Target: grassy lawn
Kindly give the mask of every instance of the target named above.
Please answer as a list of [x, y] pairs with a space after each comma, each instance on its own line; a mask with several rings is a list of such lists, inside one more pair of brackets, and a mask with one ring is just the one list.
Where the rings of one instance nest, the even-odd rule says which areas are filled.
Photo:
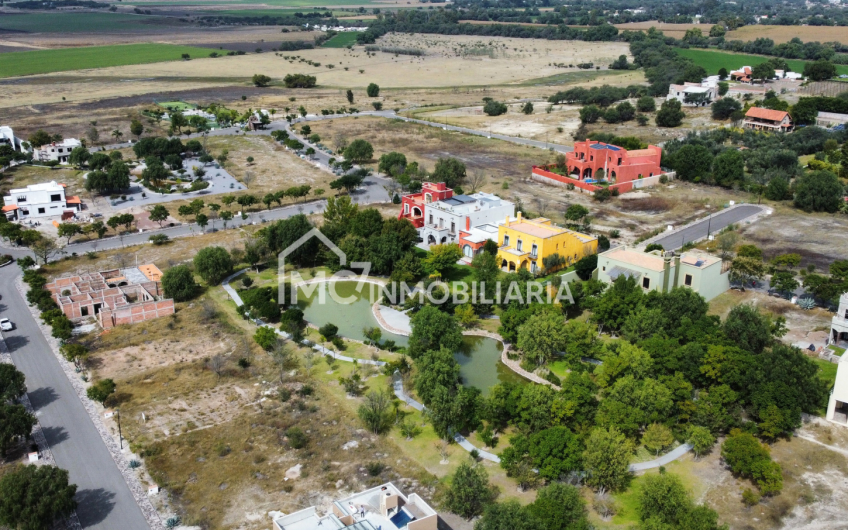
[[7, 30], [29, 32], [59, 32], [66, 33], [97, 32], [107, 28], [120, 26], [123, 30], [130, 29], [140, 29], [169, 20], [163, 17], [147, 17], [129, 14], [123, 14], [103, 12], [97, 13], [71, 13], [42, 12], [38, 13], [16, 14], [12, 15], [6, 14], [0, 20], [0, 31]]
[[157, 105], [163, 108], [167, 109], [171, 109], [180, 111], [191, 110], [197, 108], [197, 106], [193, 104], [188, 103], [181, 101], [166, 101], [164, 102], [157, 102]]
[[819, 374], [822, 379], [828, 382], [831, 388], [835, 382], [838, 364], [834, 363], [821, 359], [812, 359], [818, 365], [819, 369]]
[[329, 48], [343, 48], [347, 46], [352, 44], [356, 44], [356, 40], [357, 32], [343, 32], [345, 33], [340, 33], [334, 36], [324, 43], [322, 47]]
[[829, 348], [830, 349], [836, 353], [834, 354], [841, 356], [845, 353], [845, 349], [834, 345], [830, 345]]
[[[744, 65], [751, 66], [764, 62], [772, 57], [766, 56], [741, 54], [719, 51], [695, 49], [676, 49], [678, 54], [691, 59], [697, 64], [705, 68], [709, 74], [717, 74], [720, 68], [725, 68], [729, 71], [739, 68]], [[787, 61], [792, 71], [799, 72], [803, 72], [805, 61], [788, 59]], [[848, 74], [848, 66], [840, 65], [836, 65], [837, 74]]]
[[0, 78], [30, 75], [74, 70], [181, 60], [181, 55], [186, 53], [194, 57], [209, 57], [210, 49], [187, 46], [153, 43], [147, 44], [135, 44], [57, 49], [4, 53], [0, 55]]

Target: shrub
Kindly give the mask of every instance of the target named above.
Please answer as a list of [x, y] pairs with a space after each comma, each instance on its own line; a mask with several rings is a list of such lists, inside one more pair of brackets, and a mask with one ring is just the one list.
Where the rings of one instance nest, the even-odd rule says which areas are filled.
[[303, 448], [307, 446], [309, 440], [307, 434], [303, 430], [298, 427], [293, 427], [286, 430], [285, 434], [288, 439], [289, 445], [294, 449], [299, 449]]

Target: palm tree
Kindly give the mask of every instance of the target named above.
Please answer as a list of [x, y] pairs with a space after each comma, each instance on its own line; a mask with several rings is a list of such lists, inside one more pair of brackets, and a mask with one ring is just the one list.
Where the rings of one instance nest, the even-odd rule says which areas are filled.
[[116, 129], [112, 131], [111, 135], [115, 138], [117, 144], [118, 143], [119, 143], [121, 138], [124, 134], [118, 129]]

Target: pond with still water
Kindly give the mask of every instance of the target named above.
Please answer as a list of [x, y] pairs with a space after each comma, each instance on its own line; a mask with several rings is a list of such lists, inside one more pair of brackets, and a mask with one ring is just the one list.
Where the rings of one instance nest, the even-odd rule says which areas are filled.
[[[361, 290], [357, 291], [357, 281], [343, 282], [328, 282], [310, 285], [300, 291], [298, 305], [304, 312], [304, 318], [311, 323], [320, 326], [330, 322], [338, 326], [340, 335], [354, 340], [364, 340], [363, 329], [367, 327], [380, 327], [372, 312], [372, 306], [379, 296], [380, 286], [364, 283]], [[464, 336], [460, 351], [453, 353], [460, 366], [460, 374], [465, 384], [479, 388], [485, 396], [491, 387], [499, 383], [508, 381], [522, 383], [526, 381], [500, 362], [502, 343], [492, 338], [476, 336]], [[393, 340], [399, 346], [408, 346], [408, 337], [394, 334], [382, 330], [382, 340]]]

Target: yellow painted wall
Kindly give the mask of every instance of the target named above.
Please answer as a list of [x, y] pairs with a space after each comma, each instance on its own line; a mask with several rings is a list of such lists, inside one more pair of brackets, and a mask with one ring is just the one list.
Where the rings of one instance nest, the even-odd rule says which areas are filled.
[[[597, 253], [597, 238], [584, 243], [574, 232], [563, 229], [558, 233], [545, 238], [521, 232], [506, 224], [499, 225], [498, 245], [503, 247], [505, 236], [509, 236], [509, 248], [516, 249], [518, 240], [522, 240], [522, 252], [531, 253], [533, 243], [538, 246], [536, 262], [538, 268], [543, 268], [543, 259], [556, 253], [568, 260], [566, 266], [573, 264], [585, 256]], [[531, 259], [529, 254], [520, 257], [511, 254], [502, 249], [498, 253], [498, 264], [501, 265], [504, 260], [515, 264], [516, 270], [523, 265], [530, 270]], [[519, 218], [519, 222], [528, 223], [539, 226], [552, 226], [549, 220], [545, 219], [533, 220], [523, 220]], [[518, 223], [513, 221], [513, 225]]]

